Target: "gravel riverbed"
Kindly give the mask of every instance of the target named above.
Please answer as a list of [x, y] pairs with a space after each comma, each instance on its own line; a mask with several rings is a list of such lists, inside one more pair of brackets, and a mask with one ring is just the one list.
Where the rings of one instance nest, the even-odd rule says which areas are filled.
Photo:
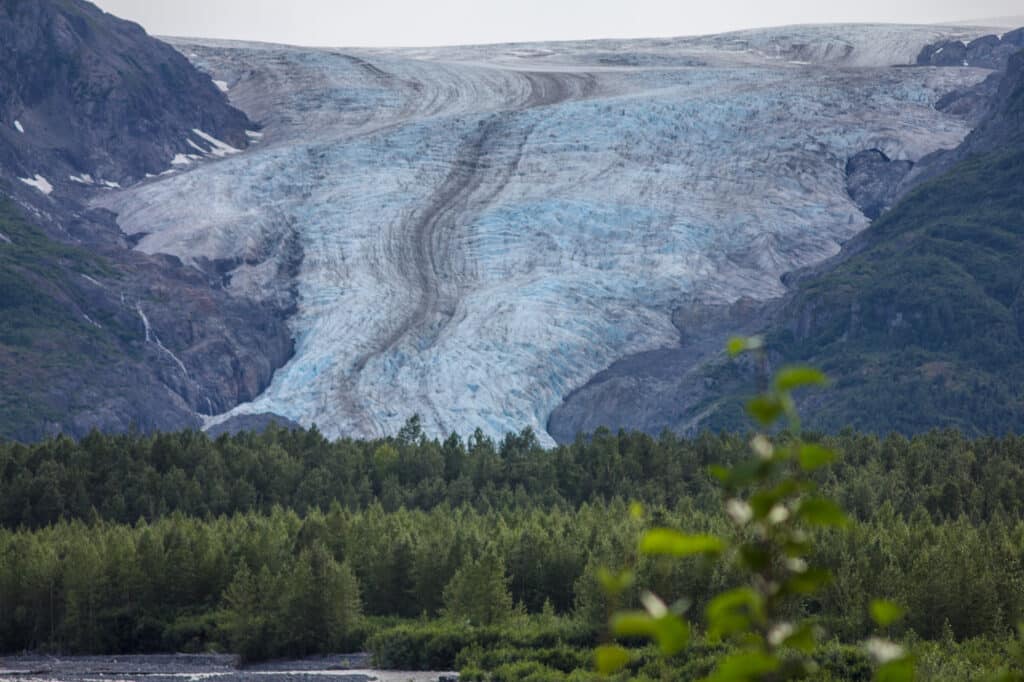
[[262, 682], [297, 682], [317, 680], [337, 682], [437, 682], [457, 678], [453, 673], [434, 672], [382, 671], [370, 669], [368, 654], [341, 655], [298, 660], [279, 661], [239, 667], [236, 656], [215, 654], [178, 655], [111, 656], [88, 656], [76, 657], [33, 655], [0, 657], [0, 682], [137, 682], [141, 680], [148, 682], [196, 682], [215, 679], [219, 682], [257, 681]]

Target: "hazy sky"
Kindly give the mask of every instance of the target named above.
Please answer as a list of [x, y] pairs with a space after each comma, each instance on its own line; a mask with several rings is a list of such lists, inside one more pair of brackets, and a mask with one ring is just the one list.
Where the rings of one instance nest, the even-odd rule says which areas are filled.
[[676, 36], [796, 23], [841, 22], [893, 22], [932, 23], [1023, 14], [1021, 0], [789, 0], [513, 0], [94, 0], [100, 7], [119, 16], [140, 22], [151, 34], [241, 39], [323, 46], [412, 46], [611, 37]]

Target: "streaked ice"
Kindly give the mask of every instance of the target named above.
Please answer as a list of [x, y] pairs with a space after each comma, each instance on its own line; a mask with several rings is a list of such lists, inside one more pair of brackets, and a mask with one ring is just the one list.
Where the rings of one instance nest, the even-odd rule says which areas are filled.
[[[320, 428], [328, 435], [376, 436], [393, 433], [415, 412], [431, 434], [484, 432], [495, 436], [530, 426], [547, 442], [546, 419], [565, 396], [619, 357], [679, 343], [671, 311], [691, 301], [720, 302], [780, 295], [782, 273], [826, 258], [869, 223], [844, 191], [846, 158], [864, 149], [878, 148], [894, 159], [916, 159], [938, 148], [955, 146], [969, 131], [966, 122], [938, 112], [932, 105], [943, 93], [984, 79], [982, 69], [895, 68], [912, 62], [922, 46], [943, 37], [978, 35], [965, 29], [889, 26], [832, 26], [775, 29], [696, 38], [395, 50], [333, 50], [204, 41], [177, 45], [216, 80], [231, 84], [230, 99], [263, 126], [243, 154], [199, 130], [190, 139], [205, 152], [166, 159], [177, 170], [98, 199], [116, 212], [125, 233], [147, 233], [137, 248], [198, 260], [234, 259], [229, 287], [237, 295], [276, 302], [297, 289], [297, 310], [290, 321], [297, 352], [262, 395], [228, 414], [271, 411]], [[304, 257], [295, 278], [284, 263], [294, 242]]]

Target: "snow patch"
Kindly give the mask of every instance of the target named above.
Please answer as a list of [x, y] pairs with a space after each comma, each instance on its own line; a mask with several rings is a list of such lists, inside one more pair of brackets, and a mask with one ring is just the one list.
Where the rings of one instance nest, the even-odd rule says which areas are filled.
[[39, 190], [41, 192], [46, 195], [50, 195], [53, 191], [53, 187], [47, 179], [37, 173], [33, 178], [19, 178], [20, 181]]
[[102, 329], [102, 325], [96, 322], [86, 314], [83, 313], [83, 315], [84, 319], [97, 328], [98, 328]]
[[191, 139], [186, 139], [187, 143], [194, 149], [201, 153], [201, 154], [205, 154], [210, 153], [202, 148]]
[[94, 180], [90, 174], [86, 173], [82, 173], [81, 175], [69, 175], [69, 179], [74, 182], [85, 185], [90, 185], [94, 184]]
[[258, 131], [250, 130], [246, 130], [245, 133], [248, 138], [255, 140], [259, 140], [264, 137], [264, 133]]
[[214, 156], [219, 157], [223, 157], [228, 155], [240, 153], [240, 149], [235, 148], [196, 128], [192, 132], [213, 146], [209, 153]]
[[101, 181], [101, 184], [106, 187], [112, 189], [118, 189], [122, 187], [118, 182], [103, 180], [105, 181]]
[[19, 133], [24, 134], [25, 132], [23, 127], [19, 120], [15, 120], [14, 123], [14, 127]]
[[218, 88], [222, 93], [228, 93], [229, 89], [228, 83], [226, 81], [213, 79], [213, 82]]
[[103, 289], [103, 285], [100, 282], [88, 275], [82, 273], [81, 276], [87, 281]]
[[13, 243], [12, 240], [2, 233], [0, 233], [0, 241], [2, 241], [6, 243], [11, 244]]
[[179, 153], [175, 155], [171, 162], [171, 166], [186, 166], [191, 164], [191, 161], [187, 155]]

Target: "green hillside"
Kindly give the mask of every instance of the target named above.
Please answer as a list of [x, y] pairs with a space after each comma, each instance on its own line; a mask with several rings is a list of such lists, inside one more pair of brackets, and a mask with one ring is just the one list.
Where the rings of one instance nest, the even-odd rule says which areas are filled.
[[828, 272], [803, 282], [785, 307], [781, 322], [767, 335], [771, 348], [787, 361], [808, 361], [824, 368], [836, 381], [836, 390], [828, 404], [807, 406], [815, 426], [832, 430], [847, 425], [881, 431], [915, 432], [935, 426], [955, 425], [970, 432], [1004, 432], [1024, 429], [1024, 268], [1024, 148], [979, 156], [960, 164], [943, 177], [917, 189], [869, 230], [864, 239], [869, 246]]

